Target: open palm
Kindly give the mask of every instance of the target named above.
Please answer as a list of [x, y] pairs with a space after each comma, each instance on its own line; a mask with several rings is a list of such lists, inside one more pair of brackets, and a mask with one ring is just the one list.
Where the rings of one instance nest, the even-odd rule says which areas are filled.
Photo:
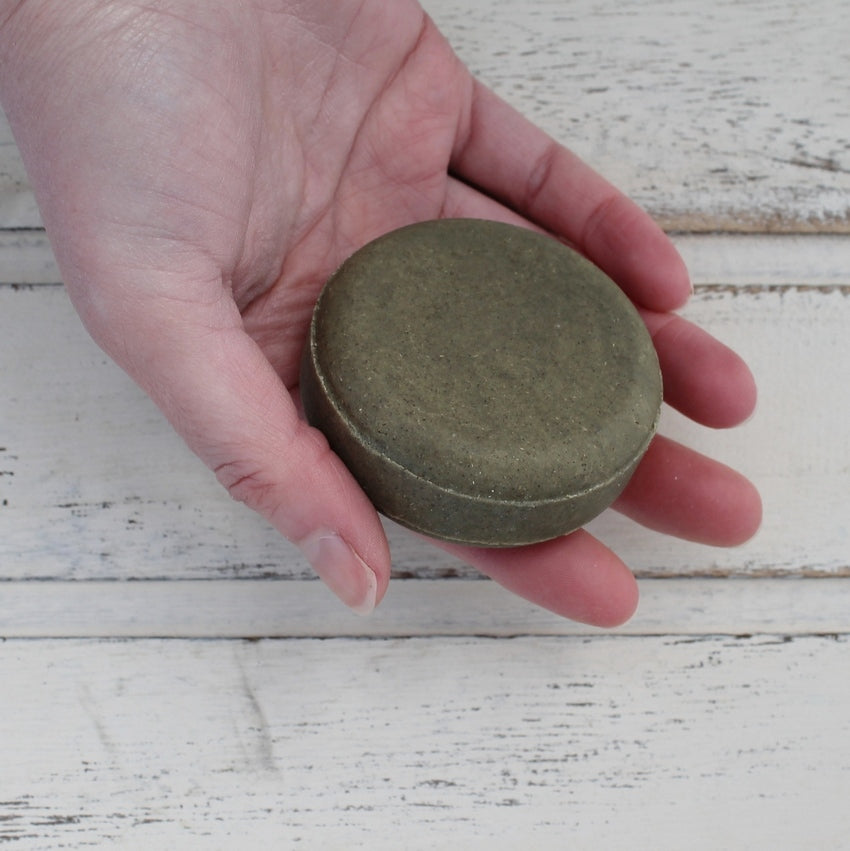
[[[55, 4], [31, 0], [0, 6], [0, 92], [23, 154], [69, 293], [93, 337], [147, 390], [193, 449], [229, 489], [300, 546], [323, 578], [347, 604], [366, 611], [383, 596], [391, 561], [379, 517], [321, 435], [298, 418], [298, 366], [312, 307], [324, 280], [345, 257], [369, 240], [397, 226], [443, 216], [492, 218], [543, 229], [576, 246], [610, 274], [642, 310], [662, 362], [666, 401], [708, 426], [732, 426], [748, 415], [755, 400], [750, 372], [732, 352], [672, 313], [690, 293], [687, 274], [672, 246], [647, 216], [574, 157], [474, 80], [414, 0], [344, 0], [139, 4], [132, 2]], [[759, 522], [758, 495], [738, 473], [658, 437], [617, 506], [649, 527], [707, 543], [732, 544], [749, 537]], [[445, 545], [517, 593], [569, 617], [610, 625], [630, 616], [636, 602], [635, 581], [620, 559], [584, 531], [547, 543], [504, 552]]]

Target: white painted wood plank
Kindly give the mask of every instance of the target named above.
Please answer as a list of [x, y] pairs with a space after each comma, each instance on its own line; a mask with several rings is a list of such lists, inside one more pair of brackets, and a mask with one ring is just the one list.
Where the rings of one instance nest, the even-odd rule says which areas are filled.
[[843, 235], [813, 234], [800, 235], [704, 234], [672, 234], [672, 240], [688, 266], [693, 284], [700, 286], [751, 287], [755, 286], [778, 287], [787, 285], [818, 288], [850, 285], [850, 237]]
[[18, 149], [15, 143], [5, 114], [0, 109], [0, 228], [29, 228], [41, 226], [41, 220]]
[[535, 0], [521, 4], [507, 0], [425, 0], [424, 4], [474, 72], [538, 124], [565, 143], [653, 213], [667, 229], [679, 230], [847, 230], [850, 225], [850, 142], [850, 6], [842, 0], [721, 0], [708, 6], [695, 0], [650, 0], [638, 4], [603, 0]]
[[[723, 553], [650, 535], [609, 514], [594, 525], [643, 576], [825, 574], [826, 579], [644, 579], [640, 612], [616, 637], [565, 622], [526, 605], [390, 526], [398, 575], [447, 581], [397, 581], [374, 619], [355, 619], [315, 581], [232, 581], [232, 577], [306, 578], [306, 566], [263, 523], [225, 497], [131, 383], [87, 340], [60, 289], [0, 291], [0, 578], [0, 635], [357, 635], [360, 640], [210, 641], [0, 641], [0, 840], [19, 848], [126, 847], [512, 848], [753, 848], [844, 849], [850, 824], [845, 801], [850, 771], [850, 722], [841, 710], [850, 696], [850, 649], [844, 601], [850, 568], [847, 337], [850, 253], [846, 239], [818, 235], [778, 239], [677, 235], [700, 292], [686, 313], [749, 356], [762, 386], [760, 410], [746, 429], [728, 435], [705, 432], [670, 414], [663, 427], [745, 469], [763, 488], [768, 516], [760, 537], [743, 549]], [[848, 230], [850, 189], [849, 7], [838, 0], [723, 0], [710, 8], [689, 0], [612, 1], [425, 0], [460, 52], [493, 86], [652, 210], [668, 229]], [[54, 284], [59, 277], [42, 233], [0, 233], [0, 284]], [[0, 115], [0, 228], [39, 227], [38, 214], [4, 120]], [[161, 578], [145, 582], [31, 582], [30, 578]], [[479, 632], [503, 638], [439, 637]]]
[[45, 232], [36, 230], [10, 231], [0, 231], [0, 285], [28, 285], [60, 283], [62, 279]]
[[[850, 7], [842, 0], [720, 0], [709, 8], [696, 0], [651, 0], [638, 4], [606, 0], [525, 0], [425, 0], [425, 6], [469, 66], [497, 91], [648, 208], [669, 228], [695, 230], [847, 230], [850, 225], [850, 78]], [[0, 115], [0, 227], [36, 227], [40, 220], [5, 119]]]
[[[303, 577], [310, 574], [293, 549], [243, 507], [232, 503], [167, 426], [149, 400], [88, 339], [61, 289], [0, 290], [0, 453], [0, 575], [4, 578], [138, 578]], [[762, 389], [759, 411], [747, 425], [731, 432], [714, 432], [695, 426], [668, 412], [662, 430], [743, 469], [762, 488], [766, 509], [764, 528], [754, 541], [737, 550], [718, 550], [651, 534], [610, 512], [590, 525], [642, 575], [806, 574], [847, 575], [850, 562], [850, 435], [846, 427], [850, 406], [846, 366], [850, 359], [850, 293], [844, 288], [818, 290], [791, 288], [699, 291], [686, 313], [748, 357]], [[390, 526], [397, 573], [418, 576], [472, 575], [453, 560]]]
[[[0, 582], [0, 638], [295, 638], [472, 636], [513, 637], [525, 635], [599, 636], [599, 629], [567, 621], [519, 599], [487, 580], [395, 580], [378, 610], [366, 619], [344, 609], [319, 581], [206, 580], [119, 582], [60, 582], [14, 581]], [[786, 579], [679, 579], [643, 579], [639, 610], [631, 621], [613, 631], [617, 635], [818, 635], [850, 633], [850, 578]]]
[[846, 425], [850, 411], [849, 352], [842, 351], [848, 340], [850, 292], [836, 288], [817, 293], [798, 288], [756, 289], [746, 292], [706, 289], [695, 297], [684, 313], [740, 352], [752, 367], [760, 390], [759, 408], [747, 424], [730, 432], [709, 432], [666, 408], [661, 431], [710, 453], [746, 472], [761, 489], [766, 519], [756, 538], [739, 550], [720, 551], [684, 546], [663, 538], [647, 539], [635, 526], [614, 527], [615, 519], [609, 512], [590, 526], [603, 537], [615, 533], [622, 552], [637, 554], [646, 573], [667, 572], [669, 563], [683, 563], [691, 552], [701, 571], [724, 573], [742, 569], [753, 574], [806, 571], [805, 565], [819, 564], [815, 571], [847, 575], [850, 558], [850, 436]]
[[227, 848], [272, 847], [423, 849], [450, 847], [469, 849], [563, 848], [710, 849], [844, 849], [850, 825], [846, 796], [850, 774], [850, 716], [841, 710], [850, 696], [850, 645], [847, 638], [576, 638], [281, 641], [241, 642], [6, 642], [0, 646], [0, 837], [15, 847]]
[[[756, 285], [822, 287], [850, 285], [850, 236], [835, 234], [718, 234], [672, 233], [671, 238], [687, 263], [694, 285], [752, 286]], [[19, 231], [0, 231], [0, 284], [22, 285], [55, 284], [62, 280], [45, 233], [37, 230]]]

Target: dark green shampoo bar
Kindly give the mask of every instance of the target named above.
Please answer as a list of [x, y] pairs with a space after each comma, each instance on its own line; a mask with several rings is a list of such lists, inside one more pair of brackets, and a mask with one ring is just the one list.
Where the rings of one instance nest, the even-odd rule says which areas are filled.
[[649, 334], [630, 300], [600, 269], [555, 239], [523, 228], [484, 220], [456, 219], [423, 222], [388, 233], [355, 252], [329, 279], [316, 304], [302, 366], [301, 391], [307, 420], [321, 430], [378, 510], [403, 525], [436, 538], [480, 546], [514, 546], [550, 539], [576, 530], [609, 506], [624, 488], [656, 430], [663, 397], [659, 365]]

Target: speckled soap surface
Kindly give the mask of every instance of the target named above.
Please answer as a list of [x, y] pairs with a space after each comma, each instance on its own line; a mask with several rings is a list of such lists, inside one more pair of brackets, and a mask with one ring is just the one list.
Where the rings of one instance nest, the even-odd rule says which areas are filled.
[[502, 223], [463, 219], [426, 222], [397, 230], [361, 248], [332, 275], [317, 302], [302, 368], [302, 395], [308, 421], [322, 430], [379, 511], [410, 528], [443, 539], [487, 546], [510, 546], [548, 539], [577, 529], [609, 505], [623, 489], [656, 429], [661, 402], [661, 380], [654, 348], [640, 317], [620, 289], [602, 272], [571, 249], [546, 236]]

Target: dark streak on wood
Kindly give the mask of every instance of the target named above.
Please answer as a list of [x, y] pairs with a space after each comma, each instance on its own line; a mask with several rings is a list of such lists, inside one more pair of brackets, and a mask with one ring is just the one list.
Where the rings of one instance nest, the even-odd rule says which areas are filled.
[[850, 234], [850, 210], [839, 216], [833, 215], [807, 219], [789, 217], [780, 211], [760, 212], [757, 217], [746, 211], [729, 211], [710, 215], [696, 213], [655, 209], [646, 204], [649, 213], [667, 233], [694, 234], [701, 235], [719, 233], [757, 235], [782, 235], [786, 236], [820, 234]]
[[[801, 566], [797, 565], [762, 565], [758, 567], [751, 565], [742, 570], [736, 570], [723, 568], [691, 571], [683, 579], [793, 579], [850, 578], [850, 565]], [[639, 580], [663, 579], [668, 580], [672, 578], [669, 571], [659, 571], [650, 569], [635, 570], [635, 575]]]
[[844, 168], [834, 158], [828, 158], [820, 157], [807, 160], [799, 157], [791, 158], [770, 157], [771, 160], [778, 163], [791, 165], [797, 167], [824, 171], [828, 173], [842, 173], [846, 174], [850, 173], [850, 169]]
[[14, 292], [25, 291], [23, 292], [38, 291], [46, 289], [56, 289], [61, 288], [65, 285], [61, 282], [20, 283], [0, 281], [0, 290], [6, 289]]
[[824, 295], [839, 294], [843, 296], [850, 296], [850, 284], [840, 284], [810, 285], [800, 282], [791, 284], [716, 284], [706, 283], [694, 285], [695, 294], [708, 297], [729, 295], [738, 296], [757, 296], [763, 294], [777, 294], [781, 296], [791, 293], [818, 293]]

